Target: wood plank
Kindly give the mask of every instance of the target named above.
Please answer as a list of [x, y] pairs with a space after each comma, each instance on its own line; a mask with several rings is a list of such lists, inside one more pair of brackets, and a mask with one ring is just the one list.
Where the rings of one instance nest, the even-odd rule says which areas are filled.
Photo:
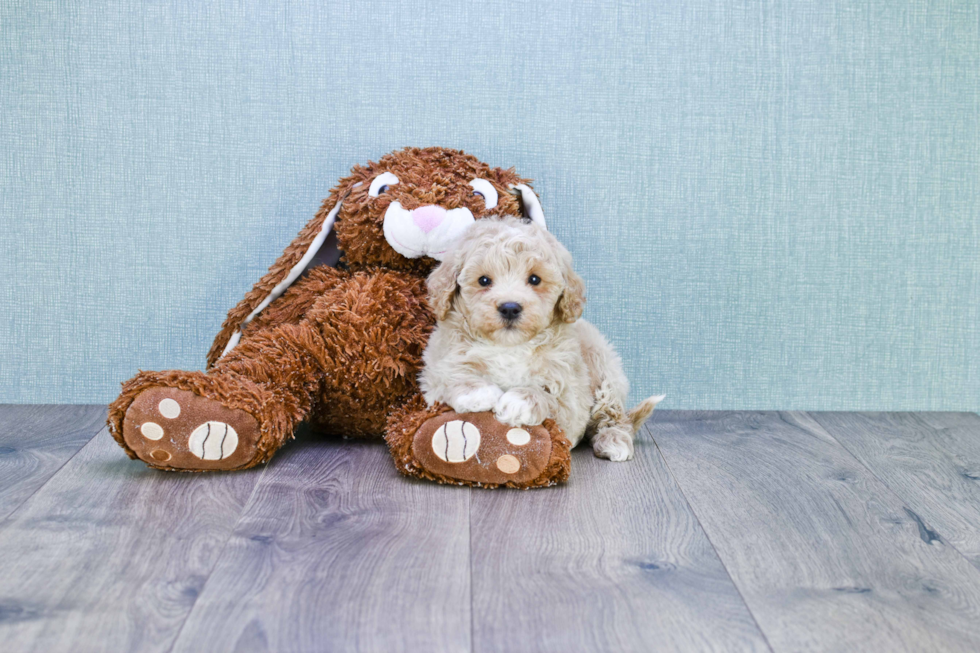
[[803, 650], [980, 651], [980, 573], [954, 549], [923, 518], [907, 506], [805, 413], [704, 413], [675, 411], [663, 413], [650, 427], [669, 466], [774, 651]]
[[174, 651], [417, 651], [470, 650], [470, 615], [468, 489], [415, 481], [398, 475], [382, 442], [341, 441], [300, 444], [277, 459], [258, 487], [176, 643]]
[[94, 437], [105, 424], [107, 409], [101, 405], [0, 405], [0, 522], [9, 515], [50, 478], [72, 456]]
[[571, 481], [562, 487], [531, 491], [475, 491], [471, 508], [472, 538], [474, 651], [558, 651], [581, 650], [635, 651], [668, 650], [769, 650], [761, 633], [651, 441], [636, 443], [636, 459], [626, 464], [596, 459], [587, 446], [574, 450]]
[[980, 570], [980, 417], [972, 413], [812, 413], [813, 418], [927, 522]]
[[5, 650], [28, 651], [129, 650], [168, 651], [230, 534], [254, 486], [265, 470], [222, 474], [177, 474], [151, 470], [140, 462], [129, 460], [104, 429], [84, 447], [49, 481], [8, 518], [0, 532], [0, 639]]

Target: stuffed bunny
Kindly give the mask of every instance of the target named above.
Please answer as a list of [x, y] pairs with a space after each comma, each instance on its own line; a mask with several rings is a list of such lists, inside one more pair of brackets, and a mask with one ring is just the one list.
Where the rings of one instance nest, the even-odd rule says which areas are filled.
[[[434, 318], [426, 299], [425, 279], [449, 247], [474, 221], [493, 215], [519, 215], [544, 225], [544, 216], [532, 188], [512, 170], [494, 168], [461, 151], [439, 148], [405, 148], [364, 166], [357, 166], [337, 184], [314, 217], [226, 319], [209, 352], [207, 371], [141, 372], [127, 382], [109, 410], [109, 430], [128, 455], [158, 469], [182, 471], [238, 470], [268, 461], [304, 420], [316, 430], [352, 436], [385, 436], [398, 468], [404, 473], [442, 482], [489, 486], [529, 487], [554, 484], [568, 476], [568, 442], [551, 420], [529, 429], [531, 442], [515, 449], [504, 437], [510, 428], [497, 422], [492, 414], [457, 415], [444, 406], [425, 406], [416, 379]], [[495, 454], [479, 456], [470, 436], [469, 456], [455, 461], [447, 442], [480, 433], [478, 448]], [[509, 462], [506, 471], [493, 464], [503, 454]]]

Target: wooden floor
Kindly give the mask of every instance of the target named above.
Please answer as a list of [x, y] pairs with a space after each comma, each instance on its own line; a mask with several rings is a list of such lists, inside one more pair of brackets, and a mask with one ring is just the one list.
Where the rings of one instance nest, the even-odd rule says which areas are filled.
[[966, 413], [782, 413], [658, 411], [644, 429], [634, 462], [597, 461], [586, 448], [575, 451], [571, 481], [564, 487], [524, 492], [473, 490], [407, 480], [396, 473], [383, 444], [307, 438], [291, 443], [268, 466], [240, 473], [182, 474], [155, 472], [127, 458], [103, 428], [106, 408], [98, 406], [0, 406], [0, 648], [4, 651], [658, 651], [683, 650], [979, 651], [980, 647], [980, 416]]

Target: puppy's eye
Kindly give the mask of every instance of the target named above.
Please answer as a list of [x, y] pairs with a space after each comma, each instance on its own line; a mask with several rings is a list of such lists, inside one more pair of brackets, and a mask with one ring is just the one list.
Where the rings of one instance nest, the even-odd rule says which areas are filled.
[[489, 277], [485, 276], [481, 276], [478, 280], [478, 282], [480, 286], [487, 287], [491, 285], [492, 281]]
[[371, 183], [368, 193], [370, 197], [377, 197], [388, 190], [391, 186], [399, 183], [398, 178], [393, 174], [389, 172], [384, 172], [374, 179]]
[[541, 279], [539, 276], [532, 274], [528, 279], [528, 283], [533, 286], [537, 286], [541, 283]]
[[498, 194], [496, 190], [488, 180], [482, 179], [475, 179], [468, 183], [474, 190], [473, 195], [483, 197], [486, 209], [492, 209], [496, 207], [498, 202]]

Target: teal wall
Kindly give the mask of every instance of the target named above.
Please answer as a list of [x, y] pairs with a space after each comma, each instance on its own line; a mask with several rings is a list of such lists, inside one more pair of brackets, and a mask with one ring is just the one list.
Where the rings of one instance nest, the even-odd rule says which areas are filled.
[[692, 0], [605, 2], [271, 2], [267, 0], [145, 2], [3, 0], [0, 17], [0, 402], [106, 402], [136, 369], [198, 368], [224, 315], [311, 216], [334, 182], [352, 166], [404, 145], [454, 146], [535, 179], [552, 229], [571, 249], [590, 289], [588, 314], [619, 347], [634, 385], [634, 396], [667, 391], [669, 408], [980, 409], [980, 11], [976, 2], [882, 0], [731, 2]]

